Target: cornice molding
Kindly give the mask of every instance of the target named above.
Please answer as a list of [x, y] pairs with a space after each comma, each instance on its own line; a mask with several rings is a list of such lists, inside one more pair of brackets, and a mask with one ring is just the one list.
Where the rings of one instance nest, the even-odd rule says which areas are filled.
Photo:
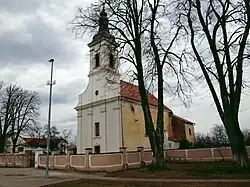
[[101, 105], [106, 103], [110, 103], [110, 102], [118, 100], [120, 97], [121, 96], [117, 96], [112, 98], [106, 99], [105, 99], [95, 102], [89, 103], [84, 105], [76, 106], [74, 109], [78, 111], [79, 110], [80, 110], [92, 107], [92, 106], [96, 106]]

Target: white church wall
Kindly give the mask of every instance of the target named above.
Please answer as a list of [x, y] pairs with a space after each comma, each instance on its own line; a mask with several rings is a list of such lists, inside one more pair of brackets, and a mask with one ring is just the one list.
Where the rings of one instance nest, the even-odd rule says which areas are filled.
[[[81, 114], [82, 112], [82, 117], [78, 117], [78, 123], [77, 150], [77, 154], [81, 154], [85, 153], [85, 148], [93, 148], [93, 152], [96, 145], [100, 147], [101, 154], [103, 152], [117, 152], [121, 146], [121, 133], [120, 110], [119, 101], [117, 97], [116, 99], [112, 101], [107, 103], [103, 102], [97, 105], [92, 106], [88, 106], [86, 109], [82, 109]], [[100, 136], [96, 137], [95, 134], [95, 123], [99, 121], [100, 129]]]

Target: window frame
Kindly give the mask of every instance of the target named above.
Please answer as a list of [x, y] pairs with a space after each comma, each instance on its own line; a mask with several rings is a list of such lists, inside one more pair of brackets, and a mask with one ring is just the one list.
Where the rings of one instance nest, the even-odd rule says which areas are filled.
[[192, 131], [190, 127], [189, 130], [189, 135], [192, 135]]
[[110, 68], [114, 68], [115, 67], [114, 56], [111, 52], [109, 55], [109, 66]]
[[95, 68], [99, 67], [100, 65], [100, 57], [99, 53], [96, 53], [95, 56]]
[[[100, 122], [95, 122], [94, 125], [95, 129], [94, 133], [95, 131], [95, 137], [100, 137]], [[98, 128], [97, 129], [97, 127], [98, 127]]]
[[[100, 154], [101, 150], [101, 149], [100, 145], [95, 145], [94, 148], [94, 153], [96, 154]], [[98, 148], [98, 149], [95, 148], [99, 147]], [[99, 151], [96, 151], [97, 150]]]

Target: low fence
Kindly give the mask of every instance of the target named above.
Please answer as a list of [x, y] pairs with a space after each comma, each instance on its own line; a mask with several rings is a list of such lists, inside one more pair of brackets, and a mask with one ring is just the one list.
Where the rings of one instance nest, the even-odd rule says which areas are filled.
[[[101, 171], [110, 172], [115, 171], [122, 170], [126, 168], [134, 168], [139, 167], [144, 159], [146, 159], [147, 163], [151, 162], [153, 158], [151, 151], [142, 151], [142, 148], [138, 149], [138, 151], [132, 152], [126, 152], [126, 148], [121, 148], [119, 152], [114, 153], [96, 154], [92, 154], [92, 149], [86, 149], [86, 154], [78, 155], [69, 155], [71, 154], [63, 155], [53, 155], [49, 157], [49, 165], [50, 169], [54, 169], [63, 170], [67, 169], [81, 171]], [[39, 158], [38, 165], [40, 168], [44, 168], [46, 164], [46, 155], [40, 155]]]
[[[174, 150], [170, 150], [165, 152], [165, 158], [168, 160], [177, 160], [196, 161], [208, 161], [225, 160], [229, 160], [227, 161], [233, 160], [233, 156], [230, 147], [227, 147], [223, 148], [215, 148], [195, 149], [189, 149], [183, 150], [185, 149]], [[248, 155], [250, 156], [250, 146], [247, 146]]]
[[[151, 163], [153, 159], [152, 151], [144, 151], [143, 147], [138, 147], [138, 152], [127, 152], [125, 148], [120, 148], [120, 152], [114, 153], [96, 154], [92, 154], [92, 148], [86, 148], [86, 154], [80, 155], [53, 155], [49, 157], [49, 165], [50, 169], [66, 170], [89, 171], [103, 171], [108, 172], [117, 171], [129, 168], [136, 168], [142, 165], [147, 165]], [[234, 160], [231, 152], [231, 148], [212, 148], [210, 149], [199, 149], [177, 150], [165, 150], [164, 155], [166, 160], [172, 160], [195, 161], [205, 161], [228, 160]], [[46, 159], [46, 155], [39, 156], [38, 166], [41, 168], [45, 168]], [[250, 156], [250, 147], [247, 147], [248, 152]]]
[[33, 157], [29, 155], [25, 154], [0, 154], [0, 167], [31, 167], [31, 164]]

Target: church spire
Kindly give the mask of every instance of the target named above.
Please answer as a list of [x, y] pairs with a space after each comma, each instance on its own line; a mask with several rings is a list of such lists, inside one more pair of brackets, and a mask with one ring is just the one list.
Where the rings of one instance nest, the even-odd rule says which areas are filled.
[[105, 3], [103, 3], [103, 8], [101, 12], [100, 11], [99, 26], [99, 32], [105, 31], [109, 32], [108, 25], [109, 19], [108, 21], [107, 14], [105, 11]]
[[97, 33], [93, 36], [93, 38], [92, 42], [88, 44], [90, 46], [103, 39], [104, 39], [104, 38], [109, 40], [110, 41], [115, 42], [115, 37], [110, 33], [108, 25], [109, 22], [106, 11], [105, 10], [105, 3], [103, 3], [103, 7], [100, 13], [99, 22], [99, 29]]

